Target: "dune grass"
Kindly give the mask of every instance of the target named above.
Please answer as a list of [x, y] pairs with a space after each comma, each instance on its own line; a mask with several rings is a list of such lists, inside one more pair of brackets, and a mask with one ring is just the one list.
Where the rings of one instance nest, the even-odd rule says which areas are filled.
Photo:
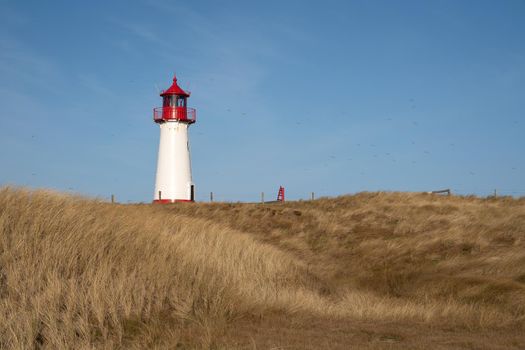
[[[491, 199], [399, 193], [365, 193], [335, 198], [270, 205], [215, 203], [160, 205], [120, 205], [47, 191], [1, 188], [0, 193], [0, 349], [117, 348], [264, 348], [268, 347], [313, 348], [320, 346], [348, 348], [347, 340], [319, 345], [298, 342], [296, 338], [282, 332], [273, 344], [271, 325], [262, 326], [274, 318], [279, 327], [294, 330], [316, 321], [317, 337], [342, 337], [332, 330], [344, 325], [344, 334], [362, 334], [387, 327], [390, 341], [372, 343], [366, 338], [354, 337], [356, 348], [424, 348], [442, 342], [447, 349], [445, 338], [457, 339], [449, 348], [478, 348], [497, 344], [506, 348], [525, 346], [525, 240], [525, 200], [508, 198]], [[419, 338], [414, 344], [402, 340], [408, 330], [418, 328], [423, 333], [448, 332], [444, 339]], [[469, 336], [495, 333], [502, 336], [491, 336], [479, 344]]]

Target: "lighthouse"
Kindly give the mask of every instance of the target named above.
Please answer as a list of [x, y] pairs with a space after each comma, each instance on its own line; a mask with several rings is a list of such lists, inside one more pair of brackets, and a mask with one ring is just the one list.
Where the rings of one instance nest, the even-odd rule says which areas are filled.
[[174, 76], [172, 85], [160, 94], [162, 98], [162, 107], [153, 108], [153, 120], [160, 126], [160, 137], [154, 198], [153, 203], [194, 202], [194, 185], [192, 181], [189, 139], [188, 134], [189, 126], [196, 121], [196, 109], [186, 107], [190, 93], [185, 91], [178, 86], [176, 76]]

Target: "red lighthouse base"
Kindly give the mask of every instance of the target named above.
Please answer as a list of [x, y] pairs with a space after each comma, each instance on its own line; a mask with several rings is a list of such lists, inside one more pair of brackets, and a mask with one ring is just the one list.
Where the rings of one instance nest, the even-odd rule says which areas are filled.
[[181, 202], [188, 203], [193, 203], [194, 201], [195, 200], [177, 199], [173, 199], [175, 200], [169, 199], [162, 199], [158, 200], [153, 200], [153, 203], [156, 204], [168, 204]]

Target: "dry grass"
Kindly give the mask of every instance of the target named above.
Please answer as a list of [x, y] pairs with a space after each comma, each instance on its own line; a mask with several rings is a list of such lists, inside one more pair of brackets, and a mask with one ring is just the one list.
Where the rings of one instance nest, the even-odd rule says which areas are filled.
[[465, 348], [525, 348], [525, 222], [525, 201], [508, 198], [486, 199], [399, 193], [367, 193], [330, 199], [270, 205], [236, 204], [117, 205], [44, 191], [3, 188], [0, 192], [0, 349], [107, 348], [233, 348], [244, 349], [287, 348]]

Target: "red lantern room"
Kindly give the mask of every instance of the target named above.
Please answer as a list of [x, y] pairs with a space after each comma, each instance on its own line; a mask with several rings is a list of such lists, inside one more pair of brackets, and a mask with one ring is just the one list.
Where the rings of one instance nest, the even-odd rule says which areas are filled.
[[175, 121], [184, 122], [190, 124], [195, 123], [196, 119], [196, 112], [194, 108], [187, 108], [187, 98], [191, 95], [178, 86], [176, 76], [174, 76], [172, 85], [166, 90], [159, 95], [163, 98], [163, 106], [161, 107], [154, 108], [153, 115], [155, 123], [163, 123], [167, 121]]

